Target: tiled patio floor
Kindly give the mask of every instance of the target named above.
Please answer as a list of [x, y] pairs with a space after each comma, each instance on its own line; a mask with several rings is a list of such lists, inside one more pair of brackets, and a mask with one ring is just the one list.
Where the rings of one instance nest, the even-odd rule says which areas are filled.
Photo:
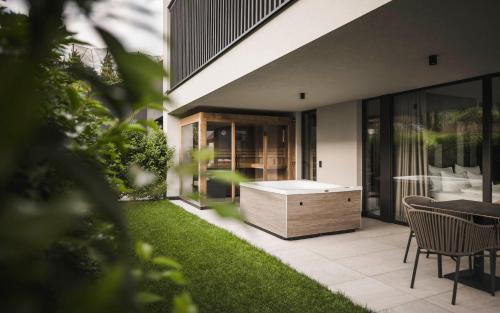
[[[457, 305], [451, 305], [451, 293], [453, 285], [451, 280], [438, 278], [436, 259], [432, 256], [427, 260], [424, 256], [419, 263], [415, 289], [409, 288], [416, 245], [413, 241], [408, 264], [402, 263], [408, 232], [407, 227], [365, 218], [361, 229], [353, 233], [340, 234], [293, 241], [282, 240], [250, 226], [230, 220], [220, 218], [212, 210], [200, 210], [180, 201], [172, 202], [205, 220], [226, 230], [277, 257], [290, 266], [335, 291], [342, 292], [356, 302], [379, 312], [413, 312], [417, 313], [466, 312], [495, 312], [500, 313], [500, 291], [495, 298], [488, 293], [458, 284]], [[455, 262], [443, 257], [443, 273], [453, 272]], [[462, 262], [466, 268], [468, 262]], [[496, 268], [500, 268], [500, 261]]]

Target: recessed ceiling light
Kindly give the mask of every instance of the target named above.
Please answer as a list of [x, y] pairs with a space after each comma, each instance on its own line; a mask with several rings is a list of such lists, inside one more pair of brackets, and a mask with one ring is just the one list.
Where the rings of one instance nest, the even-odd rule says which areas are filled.
[[438, 63], [438, 55], [432, 54], [434, 55], [429, 55], [428, 59], [429, 61], [429, 66], [437, 65]]

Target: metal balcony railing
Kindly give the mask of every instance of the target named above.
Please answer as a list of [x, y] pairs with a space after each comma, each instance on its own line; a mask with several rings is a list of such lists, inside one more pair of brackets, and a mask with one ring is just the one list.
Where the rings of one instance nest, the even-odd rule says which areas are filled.
[[216, 58], [272, 16], [294, 0], [173, 0], [169, 7], [170, 13], [170, 90], [174, 89]]

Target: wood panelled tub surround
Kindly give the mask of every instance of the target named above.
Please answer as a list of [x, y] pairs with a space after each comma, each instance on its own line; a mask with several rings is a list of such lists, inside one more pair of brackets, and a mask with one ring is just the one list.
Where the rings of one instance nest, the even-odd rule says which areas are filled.
[[296, 181], [271, 181], [247, 183], [241, 183], [240, 208], [246, 222], [280, 237], [286, 239], [296, 239], [306, 237], [339, 232], [352, 231], [361, 227], [361, 187], [347, 187], [304, 180]]
[[[293, 118], [284, 116], [273, 116], [201, 112], [182, 119], [180, 123], [182, 128], [180, 154], [181, 163], [190, 161], [189, 155], [193, 149], [214, 149], [215, 157], [207, 163], [198, 165], [199, 175], [187, 177], [181, 177], [181, 198], [194, 202], [189, 197], [190, 193], [197, 192], [211, 199], [230, 200], [235, 201], [239, 195], [239, 186], [234, 185], [228, 186], [212, 181], [203, 174], [209, 171], [226, 170], [237, 171], [252, 181], [267, 180], [295, 180], [295, 124]], [[205, 203], [195, 202], [200, 207], [204, 207]]]

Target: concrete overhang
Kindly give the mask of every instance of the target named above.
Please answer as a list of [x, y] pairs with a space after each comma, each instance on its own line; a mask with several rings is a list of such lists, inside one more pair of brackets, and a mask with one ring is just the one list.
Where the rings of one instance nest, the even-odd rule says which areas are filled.
[[[500, 71], [500, 42], [497, 34], [500, 27], [500, 1], [490, 0], [466, 1], [440, 0], [394, 0], [290, 52], [285, 55], [182, 105], [171, 113], [180, 115], [187, 110], [200, 106], [279, 111], [300, 111], [330, 104], [428, 86]], [[428, 66], [428, 57], [431, 53], [439, 55], [439, 63], [434, 66]], [[299, 92], [306, 92], [306, 100], [299, 99]], [[247, 60], [253, 60], [250, 54]]]

